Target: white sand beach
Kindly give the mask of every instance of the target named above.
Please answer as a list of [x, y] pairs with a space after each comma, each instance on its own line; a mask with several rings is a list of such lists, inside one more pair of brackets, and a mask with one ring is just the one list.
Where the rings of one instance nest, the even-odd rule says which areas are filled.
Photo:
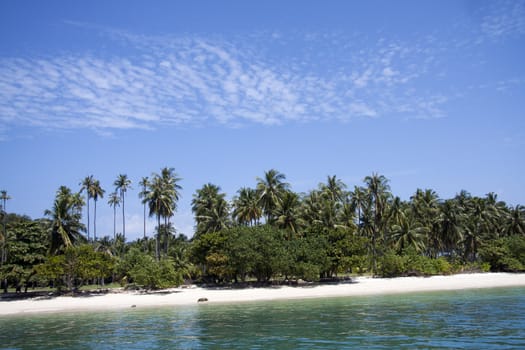
[[480, 273], [476, 274], [462, 274], [447, 276], [419, 277], [405, 277], [388, 279], [378, 278], [359, 277], [352, 279], [352, 283], [347, 283], [291, 287], [287, 286], [256, 288], [232, 289], [207, 289], [195, 287], [170, 289], [161, 293], [148, 293], [126, 292], [87, 296], [43, 298], [8, 301], [0, 301], [0, 316], [33, 313], [120, 309], [134, 307], [139, 308], [159, 306], [169, 306], [192, 305], [197, 304], [200, 298], [206, 298], [208, 303], [234, 303], [255, 301], [316, 298], [373, 295], [406, 293], [485, 288], [525, 286], [525, 274], [493, 273]]

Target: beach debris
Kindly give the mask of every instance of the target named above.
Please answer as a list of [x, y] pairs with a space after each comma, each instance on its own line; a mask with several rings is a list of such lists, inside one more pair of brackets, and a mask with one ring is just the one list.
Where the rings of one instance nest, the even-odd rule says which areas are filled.
[[130, 306], [132, 307], [130, 308], [136, 308], [136, 305], [134, 304]]
[[197, 302], [199, 303], [203, 302], [207, 302], [209, 300], [206, 298], [199, 298]]

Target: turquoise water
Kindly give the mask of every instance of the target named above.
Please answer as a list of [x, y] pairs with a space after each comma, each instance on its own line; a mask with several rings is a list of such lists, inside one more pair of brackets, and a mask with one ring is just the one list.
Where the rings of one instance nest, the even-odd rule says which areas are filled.
[[0, 318], [0, 348], [17, 349], [113, 349], [117, 348], [136, 349], [201, 349], [205, 348], [240, 349], [309, 349], [374, 348], [378, 349], [401, 348], [463, 348], [478, 349], [525, 348], [525, 288], [510, 288], [383, 296], [244, 303], [236, 305], [203, 305], [141, 309], [128, 309], [120, 311], [13, 316]]

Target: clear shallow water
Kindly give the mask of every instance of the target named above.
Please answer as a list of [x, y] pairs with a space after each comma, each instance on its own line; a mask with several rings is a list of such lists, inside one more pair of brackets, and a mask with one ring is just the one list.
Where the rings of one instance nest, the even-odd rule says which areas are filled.
[[217, 348], [230, 349], [278, 349], [375, 348], [379, 349], [402, 348], [465, 348], [478, 349], [525, 348], [525, 288], [511, 288], [384, 296], [244, 303], [237, 305], [199, 305], [184, 307], [171, 307], [114, 311], [16, 316], [0, 318], [0, 348], [17, 349], [172, 349], [176, 348], [189, 349]]

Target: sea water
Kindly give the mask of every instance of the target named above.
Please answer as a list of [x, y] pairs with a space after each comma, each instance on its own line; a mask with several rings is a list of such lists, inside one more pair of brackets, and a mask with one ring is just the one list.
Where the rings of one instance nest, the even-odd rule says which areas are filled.
[[101, 311], [11, 316], [0, 318], [0, 348], [15, 349], [143, 349], [312, 349], [373, 348], [380, 349], [403, 348], [463, 348], [478, 349], [525, 348], [525, 288], [496, 288], [458, 291], [378, 296], [278, 301], [231, 304], [199, 304], [184, 307], [134, 308], [117, 311]]

